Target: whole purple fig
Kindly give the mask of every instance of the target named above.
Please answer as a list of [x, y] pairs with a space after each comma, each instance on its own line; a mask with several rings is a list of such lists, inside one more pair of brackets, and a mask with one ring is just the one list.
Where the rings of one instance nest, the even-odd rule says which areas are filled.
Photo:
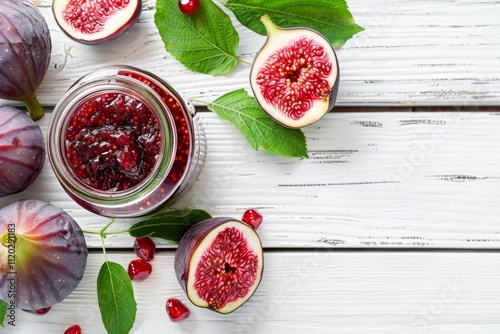
[[38, 125], [23, 111], [13, 107], [7, 106], [0, 106], [0, 197], [20, 192], [24, 190], [35, 181], [42, 169], [45, 158], [45, 152], [43, 135]]
[[29, 0], [1, 0], [0, 6], [0, 98], [19, 101], [25, 104], [34, 120], [40, 119], [45, 114], [36, 96], [37, 91], [48, 69], [52, 47], [50, 35], [47, 23], [38, 8]]
[[7, 303], [9, 307], [32, 311], [50, 307], [66, 298], [76, 287], [82, 279], [86, 265], [88, 252], [84, 234], [75, 220], [64, 211], [48, 203], [38, 200], [19, 200], [0, 209], [0, 299]]

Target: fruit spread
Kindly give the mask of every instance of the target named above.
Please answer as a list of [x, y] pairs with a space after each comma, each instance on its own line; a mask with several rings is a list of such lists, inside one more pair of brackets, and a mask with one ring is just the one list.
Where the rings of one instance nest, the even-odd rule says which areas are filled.
[[156, 164], [160, 151], [162, 143], [158, 121], [150, 109], [139, 98], [122, 93], [102, 93], [90, 98], [80, 105], [71, 118], [69, 122], [66, 134], [66, 155], [75, 173], [87, 184], [99, 190], [114, 191], [122, 191], [134, 186], [144, 180], [146, 176], [150, 174]]
[[196, 178], [200, 170], [204, 155], [204, 141], [202, 129], [193, 119], [194, 112], [168, 84], [153, 74], [133, 67], [123, 65], [104, 67], [83, 77], [74, 84], [56, 106], [49, 126], [48, 141], [49, 160], [57, 178], [68, 194], [81, 206], [98, 214], [111, 217], [136, 217], [152, 212], [172, 203]]

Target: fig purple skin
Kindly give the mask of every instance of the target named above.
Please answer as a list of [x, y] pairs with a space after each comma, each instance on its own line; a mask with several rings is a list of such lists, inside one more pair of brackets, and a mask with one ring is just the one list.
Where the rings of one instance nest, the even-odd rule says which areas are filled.
[[50, 307], [63, 300], [76, 288], [84, 273], [88, 253], [84, 235], [77, 223], [64, 211], [50, 204], [37, 200], [20, 200], [0, 209], [0, 299], [17, 308], [25, 310], [37, 310], [43, 308]]
[[208, 219], [196, 224], [187, 231], [179, 243], [174, 260], [174, 267], [178, 281], [192, 303], [198, 307], [207, 308], [223, 314], [231, 313], [248, 301], [259, 285], [262, 277], [264, 265], [262, 246], [258, 235], [251, 226], [236, 219], [224, 217]]
[[60, 28], [68, 37], [77, 42], [90, 45], [109, 42], [119, 37], [132, 27], [138, 19], [142, 10], [142, 0], [131, 0], [127, 1], [117, 0], [88, 0], [84, 1], [78, 0], [53, 0], [52, 7], [52, 11], [56, 21]]
[[24, 190], [36, 180], [42, 170], [45, 158], [45, 153], [44, 138], [39, 126], [23, 111], [13, 107], [5, 106], [0, 106], [0, 197], [20, 192]]
[[48, 69], [52, 49], [50, 33], [46, 22], [39, 10], [30, 0], [8, 0], [10, 1], [0, 1], [0, 43], [1, 47], [0, 54], [0, 98], [4, 99], [20, 101], [25, 104], [34, 120], [40, 119], [45, 114], [36, 97], [36, 93]]

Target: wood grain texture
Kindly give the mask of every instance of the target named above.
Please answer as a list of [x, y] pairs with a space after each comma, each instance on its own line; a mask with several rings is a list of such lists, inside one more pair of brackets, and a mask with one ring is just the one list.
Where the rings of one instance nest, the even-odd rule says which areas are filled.
[[[214, 216], [240, 217], [247, 208], [258, 208], [266, 218], [261, 230], [264, 247], [269, 248], [419, 248], [500, 248], [500, 209], [497, 198], [500, 190], [500, 150], [497, 144], [500, 140], [500, 118], [498, 113], [434, 113], [382, 113], [349, 113], [329, 114], [319, 122], [304, 130], [307, 138], [310, 159], [296, 159], [277, 156], [263, 151], [255, 152], [232, 125], [218, 119], [214, 113], [199, 113], [207, 141], [207, 155], [201, 174], [191, 190], [175, 204], [173, 208], [196, 208], [205, 210]], [[56, 180], [47, 161], [42, 174], [30, 188], [19, 194], [0, 199], [0, 207], [19, 198], [36, 198], [45, 200], [68, 211], [84, 229], [98, 230], [110, 220], [94, 215], [81, 208], [66, 195]], [[109, 247], [132, 247], [131, 238], [127, 235], [116, 235], [107, 239]], [[122, 219], [115, 222], [113, 229], [122, 230], [136, 221]], [[100, 247], [100, 239], [88, 235], [88, 242], [91, 247]], [[42, 132], [46, 133], [50, 112], [41, 121]], [[173, 247], [163, 242], [163, 247]]]
[[[338, 106], [465, 105], [493, 105], [500, 103], [500, 58], [498, 54], [500, 47], [499, 23], [500, 1], [481, 1], [469, 0], [451, 1], [407, 0], [402, 1], [384, 0], [371, 1], [354, 0], [347, 2], [357, 23], [366, 30], [356, 35], [337, 51], [340, 64], [341, 79], [338, 100]], [[187, 70], [166, 52], [153, 21], [155, 0], [146, 1], [140, 20], [127, 34], [106, 45], [88, 46], [73, 42], [62, 33], [54, 21], [49, 0], [38, 0], [40, 7], [49, 24], [53, 42], [53, 53], [49, 72], [40, 89], [39, 96], [43, 104], [54, 105], [65, 90], [82, 75], [102, 65], [124, 63], [152, 71], [166, 79], [177, 89], [188, 97], [210, 101], [229, 91], [241, 88], [249, 89], [248, 79], [250, 66], [241, 64], [229, 75], [215, 77], [194, 73]], [[237, 56], [251, 62], [265, 39], [235, 22], [241, 41]]]
[[[173, 252], [161, 252], [153, 262], [153, 274], [145, 281], [133, 284], [138, 305], [138, 313], [132, 333], [263, 333], [294, 333], [301, 334], [311, 331], [319, 333], [499, 333], [500, 289], [498, 283], [500, 272], [498, 253], [450, 252], [312, 252], [265, 252], [265, 270], [262, 282], [252, 299], [234, 313], [225, 316], [191, 306], [176, 280], [173, 268]], [[80, 324], [84, 333], [105, 333], [97, 305], [95, 284], [98, 271], [102, 263], [102, 254], [90, 254], [88, 265], [83, 280], [73, 293], [44, 316], [29, 314], [18, 310], [15, 329], [8, 327], [4, 329], [6, 333], [32, 333], [35, 328], [38, 334], [61, 333], [74, 322]], [[189, 319], [177, 324], [170, 322], [165, 311], [165, 303], [168, 297], [176, 297], [188, 304], [192, 313]], [[135, 257], [131, 252], [110, 252], [109, 259], [125, 267]]]

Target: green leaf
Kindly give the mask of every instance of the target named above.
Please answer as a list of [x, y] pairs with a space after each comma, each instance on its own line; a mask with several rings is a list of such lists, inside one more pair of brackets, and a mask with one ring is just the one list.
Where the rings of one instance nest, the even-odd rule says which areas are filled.
[[130, 235], [137, 237], [144, 237], [148, 236], [162, 238], [174, 243], [178, 243], [187, 230], [195, 224], [201, 221], [211, 218], [210, 214], [202, 210], [177, 210], [175, 211], [161, 212], [147, 217], [147, 218], [133, 225], [129, 230]]
[[137, 308], [131, 281], [125, 269], [119, 264], [112, 262], [106, 261], [102, 266], [98, 275], [97, 282], [97, 288], [98, 302], [103, 323], [106, 329], [108, 334], [128, 334], [132, 328], [135, 321]]
[[308, 157], [305, 136], [300, 129], [290, 129], [282, 126], [270, 118], [262, 109], [254, 97], [249, 96], [243, 88], [226, 94], [220, 97], [208, 105], [208, 109], [215, 112], [221, 119], [231, 121], [246, 138], [254, 150], [266, 150], [272, 153], [292, 157]]
[[5, 301], [1, 300], [0, 301], [0, 326], [5, 327], [4, 324], [5, 318], [7, 311], [7, 303]]
[[365, 29], [355, 23], [352, 15], [349, 10], [345, 0], [276, 0], [272, 1], [252, 0], [228, 0], [224, 5], [233, 12], [238, 21], [245, 26], [255, 32], [262, 35], [266, 35], [266, 30], [260, 19], [262, 15], [268, 14], [276, 25], [283, 28], [290, 27], [308, 27], [321, 33], [329, 40], [334, 48], [343, 44], [355, 34]]
[[179, 9], [177, 0], [158, 0], [156, 4], [155, 22], [167, 51], [180, 62], [189, 69], [197, 72], [214, 75], [226, 74], [232, 71], [239, 60], [236, 56], [239, 40], [239, 36], [227, 14], [219, 7], [210, 0], [201, 0], [200, 8], [192, 15], [185, 15]]

